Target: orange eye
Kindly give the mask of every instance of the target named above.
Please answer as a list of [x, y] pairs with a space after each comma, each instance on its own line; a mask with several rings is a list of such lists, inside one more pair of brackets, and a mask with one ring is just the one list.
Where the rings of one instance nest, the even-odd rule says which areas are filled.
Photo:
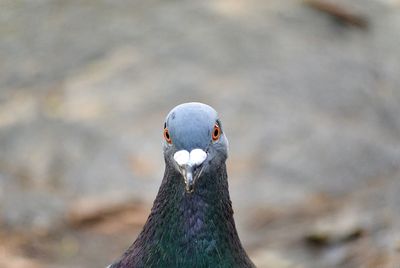
[[172, 142], [172, 140], [169, 134], [169, 132], [167, 128], [164, 128], [164, 132], [163, 133], [164, 137], [167, 142], [167, 143], [171, 144]]
[[217, 141], [220, 137], [221, 133], [221, 130], [218, 124], [215, 124], [214, 127], [212, 134], [212, 139], [213, 141]]

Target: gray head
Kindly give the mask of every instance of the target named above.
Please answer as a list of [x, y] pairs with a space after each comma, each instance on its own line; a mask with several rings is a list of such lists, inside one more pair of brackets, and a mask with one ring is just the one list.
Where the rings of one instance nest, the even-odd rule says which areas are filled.
[[179, 171], [186, 185], [186, 192], [193, 192], [196, 180], [201, 179], [201, 174], [213, 165], [220, 165], [224, 163], [227, 157], [228, 145], [228, 141], [225, 135], [217, 113], [213, 108], [205, 104], [193, 102], [194, 103], [185, 103], [177, 106], [170, 111], [166, 118], [164, 126], [164, 141], [163, 146], [166, 165], [171, 165]]

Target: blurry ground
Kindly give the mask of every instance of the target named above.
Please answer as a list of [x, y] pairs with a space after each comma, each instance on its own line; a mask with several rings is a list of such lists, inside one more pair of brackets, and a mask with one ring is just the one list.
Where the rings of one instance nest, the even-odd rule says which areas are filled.
[[39, 0], [35, 1], [1, 0], [0, 9], [0, 267], [105, 267], [134, 240], [147, 216], [162, 177], [161, 133], [164, 115], [177, 104], [189, 101], [200, 101], [212, 105], [219, 111], [230, 142], [229, 172], [231, 193], [241, 239], [254, 261], [261, 267], [400, 267], [400, 41], [400, 2], [396, 0], [376, 0], [332, 1], [345, 10], [367, 21], [367, 26], [354, 24], [335, 18], [300, 1], [235, 1], [149, 1]]

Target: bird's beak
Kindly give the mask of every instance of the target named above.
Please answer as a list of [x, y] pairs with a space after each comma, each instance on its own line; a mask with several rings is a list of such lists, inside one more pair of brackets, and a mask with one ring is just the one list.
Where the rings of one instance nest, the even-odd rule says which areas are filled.
[[182, 175], [184, 179], [185, 184], [185, 188], [188, 193], [194, 192], [194, 185], [197, 178], [199, 178], [203, 170], [203, 166], [202, 165], [204, 161], [207, 157], [207, 153], [201, 149], [195, 149], [190, 152], [184, 150], [180, 150], [174, 154], [174, 159], [178, 167], [178, 169]]
[[183, 175], [185, 183], [185, 187], [186, 191], [190, 193], [193, 192], [194, 188], [194, 184], [195, 178], [199, 177], [197, 176], [194, 177], [194, 167], [190, 165], [186, 165], [180, 168], [180, 170], [182, 175]]

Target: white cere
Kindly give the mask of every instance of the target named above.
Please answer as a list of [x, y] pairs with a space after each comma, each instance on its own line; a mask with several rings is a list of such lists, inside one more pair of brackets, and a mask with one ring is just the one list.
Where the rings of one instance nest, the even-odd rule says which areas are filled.
[[181, 151], [177, 151], [174, 155], [174, 160], [179, 164], [177, 165], [182, 166], [188, 163], [190, 158], [190, 155], [188, 151], [184, 150], [179, 150]]
[[174, 159], [177, 163], [180, 166], [187, 165], [194, 166], [198, 166], [202, 164], [207, 157], [207, 153], [204, 151], [200, 149], [194, 149], [189, 153], [188, 151], [184, 150], [177, 151], [174, 155]]
[[190, 152], [190, 161], [192, 164], [197, 166], [202, 164], [207, 157], [207, 153], [201, 149], [195, 149]]

